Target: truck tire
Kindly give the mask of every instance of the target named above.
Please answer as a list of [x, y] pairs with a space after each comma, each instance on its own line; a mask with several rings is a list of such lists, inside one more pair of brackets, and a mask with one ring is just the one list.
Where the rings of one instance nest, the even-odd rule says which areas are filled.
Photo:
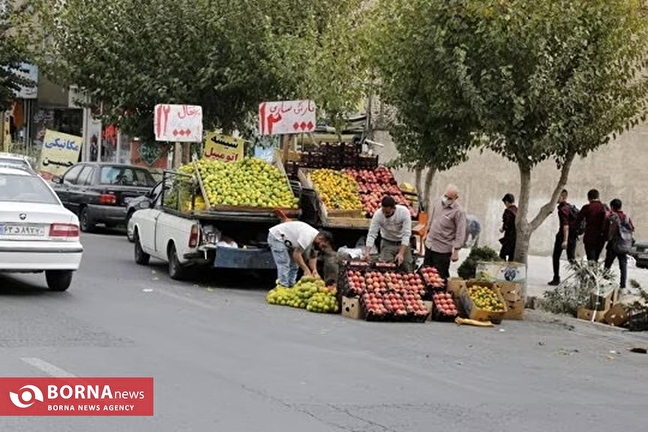
[[90, 218], [88, 207], [83, 207], [81, 210], [79, 220], [80, 218], [80, 228], [82, 232], [86, 232], [91, 233], [95, 231], [96, 226]]
[[171, 243], [168, 249], [168, 263], [169, 275], [172, 279], [177, 280], [183, 280], [185, 275], [185, 269], [179, 261], [176, 250], [175, 245]]
[[48, 270], [45, 272], [47, 284], [50, 290], [60, 292], [66, 291], [69, 287], [72, 281], [73, 271], [67, 270]]
[[135, 262], [140, 265], [147, 265], [150, 259], [150, 255], [144, 252], [140, 241], [138, 231], [137, 233], [136, 229], [133, 235], [134, 249], [134, 254]]

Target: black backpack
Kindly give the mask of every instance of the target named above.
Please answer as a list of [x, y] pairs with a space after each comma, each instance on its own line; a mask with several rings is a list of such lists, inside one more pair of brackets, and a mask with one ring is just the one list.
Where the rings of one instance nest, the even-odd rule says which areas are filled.
[[620, 254], [626, 254], [630, 252], [634, 243], [632, 228], [628, 222], [628, 217], [622, 221], [617, 214], [614, 213], [609, 217], [611, 233], [611, 237], [609, 240], [615, 253]]
[[584, 235], [585, 229], [585, 223], [584, 219], [578, 226], [575, 226], [576, 221], [579, 213], [578, 207], [572, 204], [569, 204], [569, 221], [570, 227], [574, 232], [576, 236]]

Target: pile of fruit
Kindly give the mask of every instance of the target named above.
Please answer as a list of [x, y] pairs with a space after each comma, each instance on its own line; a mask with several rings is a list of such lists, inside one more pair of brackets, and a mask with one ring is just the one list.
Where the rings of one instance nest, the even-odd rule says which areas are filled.
[[432, 267], [423, 267], [419, 270], [426, 284], [431, 288], [436, 289], [443, 289], [445, 286], [444, 280], [440, 276], [436, 268]]
[[381, 206], [382, 198], [386, 195], [391, 195], [397, 203], [408, 208], [413, 218], [418, 213], [412, 208], [410, 203], [405, 197], [399, 187], [391, 171], [385, 167], [380, 167], [375, 170], [366, 170], [346, 169], [342, 171], [353, 178], [357, 182], [361, 200], [367, 216], [371, 217]]
[[355, 180], [350, 176], [341, 172], [328, 169], [319, 169], [314, 171], [309, 175], [319, 196], [322, 201], [328, 209], [351, 210], [362, 210], [363, 206], [358, 191], [358, 186]]
[[426, 292], [422, 277], [414, 272], [402, 274], [389, 269], [380, 271], [372, 270], [363, 270], [356, 267], [347, 270], [343, 282], [346, 286], [346, 295], [360, 297], [360, 303], [369, 319], [378, 320], [386, 320], [390, 319], [405, 320], [411, 318], [417, 321], [424, 321], [428, 314], [428, 310], [422, 299]]
[[266, 300], [269, 304], [294, 307], [295, 308], [307, 309], [309, 311], [321, 313], [338, 313], [338, 304], [334, 289], [327, 288], [323, 280], [314, 278], [304, 277], [292, 288], [287, 288], [280, 285], [267, 293]]
[[441, 292], [433, 294], [433, 301], [436, 312], [446, 317], [456, 317], [458, 313], [456, 306], [454, 302], [451, 294], [446, 292]]
[[[284, 174], [276, 167], [260, 159], [254, 158], [248, 158], [233, 162], [224, 162], [204, 158], [197, 163], [206, 193], [212, 206], [222, 205], [267, 208], [287, 208], [294, 209], [299, 207], [299, 199], [295, 197]], [[192, 163], [178, 168], [179, 172], [192, 175], [196, 173]]]
[[475, 285], [469, 288], [468, 291], [469, 296], [477, 308], [483, 310], [490, 312], [504, 312], [504, 304], [503, 304], [494, 290], [488, 287]]

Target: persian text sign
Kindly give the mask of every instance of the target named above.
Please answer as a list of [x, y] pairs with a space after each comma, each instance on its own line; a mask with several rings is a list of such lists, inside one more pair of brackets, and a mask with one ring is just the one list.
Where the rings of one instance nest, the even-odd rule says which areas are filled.
[[46, 130], [41, 153], [40, 172], [43, 177], [47, 179], [56, 176], [62, 176], [68, 168], [78, 162], [79, 157], [79, 153], [83, 143], [83, 137], [66, 134], [50, 130]]
[[260, 135], [295, 134], [313, 132], [316, 127], [316, 107], [314, 102], [309, 100], [300, 100], [296, 101], [270, 102], [263, 102], [259, 107], [259, 127]]
[[229, 162], [234, 162], [240, 160], [244, 157], [244, 149], [245, 141], [241, 139], [230, 136], [219, 134], [215, 132], [211, 132], [207, 134], [204, 147], [204, 156], [207, 158]]
[[155, 136], [157, 141], [179, 142], [202, 142], [203, 136], [203, 115], [201, 106], [187, 105], [177, 105], [157, 104], [154, 109], [154, 128]]
[[154, 416], [153, 378], [114, 378], [0, 378], [0, 415], [5, 416]]

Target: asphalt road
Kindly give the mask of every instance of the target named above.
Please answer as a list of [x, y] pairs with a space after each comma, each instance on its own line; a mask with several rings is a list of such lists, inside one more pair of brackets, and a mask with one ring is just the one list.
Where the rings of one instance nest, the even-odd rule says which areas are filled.
[[[0, 417], [1, 431], [237, 431], [302, 431], [413, 432], [440, 429], [452, 431], [545, 431], [638, 430], [645, 427], [645, 408], [648, 397], [648, 356], [626, 352], [632, 337], [582, 323], [554, 321], [537, 316], [525, 322], [507, 322], [495, 329], [460, 327], [453, 324], [378, 324], [266, 305], [263, 290], [244, 287], [260, 283], [242, 272], [227, 280], [217, 274], [202, 276], [195, 282], [179, 283], [169, 280], [164, 265], [138, 266], [132, 260], [132, 245], [119, 235], [84, 235], [85, 252], [82, 265], [68, 293], [47, 292], [43, 275], [0, 276], [0, 363], [3, 376], [37, 377], [60, 374], [80, 376], [152, 376], [155, 380], [155, 416], [143, 418], [57, 417]], [[237, 288], [215, 288], [232, 282]]]

